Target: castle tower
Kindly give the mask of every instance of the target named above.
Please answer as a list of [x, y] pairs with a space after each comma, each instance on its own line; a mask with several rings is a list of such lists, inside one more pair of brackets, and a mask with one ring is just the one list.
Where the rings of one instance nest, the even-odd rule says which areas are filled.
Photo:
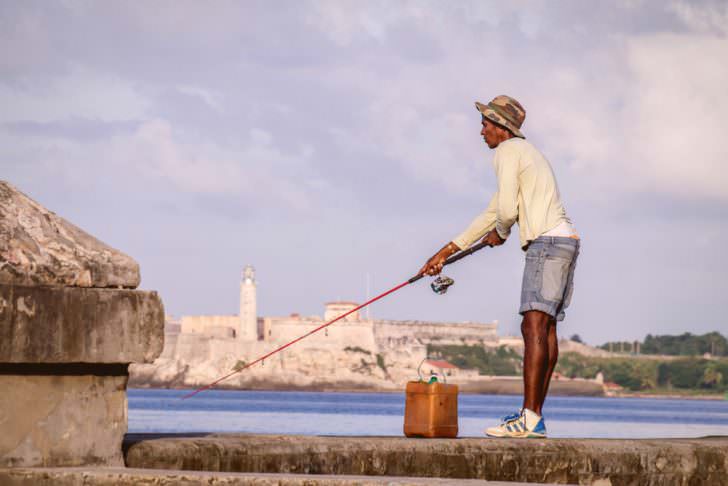
[[257, 340], [258, 335], [257, 326], [256, 284], [255, 279], [255, 269], [250, 265], [246, 265], [243, 271], [240, 286], [240, 311], [239, 315], [240, 319], [239, 330], [237, 334], [238, 339], [249, 341]]

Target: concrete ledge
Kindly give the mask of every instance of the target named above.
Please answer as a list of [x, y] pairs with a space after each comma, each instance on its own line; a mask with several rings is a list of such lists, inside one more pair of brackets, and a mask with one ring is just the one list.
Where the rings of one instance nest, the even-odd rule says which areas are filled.
[[222, 473], [187, 471], [162, 471], [158, 470], [114, 468], [102, 469], [76, 468], [57, 468], [53, 469], [31, 468], [27, 469], [0, 469], [0, 484], [8, 486], [75, 486], [81, 484], [88, 486], [117, 485], [122, 486], [144, 484], [162, 486], [223, 485], [286, 486], [421, 486], [476, 486], [480, 485], [503, 486], [517, 486], [524, 483], [507, 483], [476, 480], [459, 480], [432, 478], [343, 476], [320, 475], [318, 476], [279, 474]]
[[212, 434], [202, 437], [176, 437], [148, 438], [141, 434], [126, 436], [125, 457], [127, 466], [137, 468], [269, 473], [316, 474], [339, 474], [377, 476], [404, 476], [588, 484], [608, 480], [611, 485], [714, 484], [728, 484], [728, 437], [664, 440], [548, 439], [412, 439], [392, 437], [330, 437]]
[[110, 363], [151, 362], [161, 353], [163, 344], [164, 308], [157, 292], [114, 289], [105, 289], [70, 287], [37, 287], [0, 284], [0, 363]]
[[123, 462], [121, 446], [127, 427], [126, 375], [108, 376], [80, 375], [76, 376], [10, 375], [0, 375], [0, 436], [0, 467], [25, 466], [70, 466], [93, 465], [122, 466]]

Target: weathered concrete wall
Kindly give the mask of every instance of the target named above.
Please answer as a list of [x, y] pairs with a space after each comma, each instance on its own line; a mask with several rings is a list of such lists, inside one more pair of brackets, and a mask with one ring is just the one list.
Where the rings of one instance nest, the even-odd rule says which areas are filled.
[[[340, 321], [309, 337], [302, 343], [306, 346], [332, 346], [342, 349], [348, 346], [358, 346], [373, 351], [377, 349], [374, 341], [373, 326], [371, 322], [363, 321]], [[307, 319], [298, 319], [290, 318], [264, 318], [270, 322], [265, 341], [281, 345], [297, 338], [323, 325], [325, 320], [312, 321]]]
[[77, 376], [39, 375], [0, 375], [0, 431], [0, 464], [4, 466], [29, 465], [47, 466], [54, 465], [123, 465], [121, 445], [127, 426], [126, 375], [97, 376], [86, 374]]
[[157, 292], [68, 287], [36, 287], [0, 284], [0, 363], [114, 363], [151, 362], [162, 352], [164, 310]]
[[0, 181], [0, 392], [0, 466], [59, 466], [92, 465], [118, 466], [122, 464], [121, 443], [127, 428], [127, 399], [128, 364], [132, 362], [153, 362], [163, 349], [164, 310], [157, 293], [123, 289], [135, 288], [140, 280], [138, 264], [131, 258], [104, 244], [36, 203], [7, 183]]
[[140, 281], [139, 266], [132, 258], [103, 243], [34, 201], [5, 181], [0, 181], [0, 283], [32, 285], [60, 285], [90, 287], [113, 287], [136, 288]]
[[127, 364], [131, 362], [151, 362], [161, 353], [164, 313], [161, 301], [155, 292], [71, 287], [36, 287], [0, 284], [0, 390], [13, 391], [0, 394], [0, 466], [31, 465], [122, 465], [121, 443], [127, 427], [126, 383], [128, 379]]
[[391, 340], [404, 339], [414, 342], [449, 344], [473, 344], [498, 342], [497, 323], [445, 323], [433, 322], [377, 320], [374, 324], [374, 333], [378, 343], [385, 343]]
[[314, 437], [292, 436], [214, 435], [204, 437], [143, 439], [141, 435], [129, 437], [125, 461], [129, 467], [218, 471], [410, 476], [583, 484], [591, 484], [597, 481], [613, 485], [728, 485], [728, 438], [657, 440], [555, 439], [420, 439], [368, 437]]
[[430, 478], [344, 476], [316, 475], [224, 473], [188, 471], [153, 471], [141, 469], [123, 469], [119, 468], [97, 469], [79, 468], [55, 469], [0, 469], [0, 484], [7, 486], [76, 486], [82, 484], [86, 486], [128, 486], [145, 485], [168, 486], [227, 485], [252, 486], [431, 486], [519, 486], [525, 483], [507, 483], [473, 480]]

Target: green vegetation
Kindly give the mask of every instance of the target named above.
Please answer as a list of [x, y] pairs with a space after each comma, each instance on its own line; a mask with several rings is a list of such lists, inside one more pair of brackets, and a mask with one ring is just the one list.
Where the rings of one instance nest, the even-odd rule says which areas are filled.
[[385, 364], [384, 358], [382, 354], [377, 354], [376, 357], [377, 364], [386, 374], [387, 372], [387, 368]]
[[477, 369], [481, 375], [488, 375], [509, 376], [521, 374], [521, 356], [512, 349], [502, 346], [494, 350], [487, 350], [481, 346], [457, 345], [439, 345], [427, 344], [427, 356], [443, 359], [461, 368], [468, 369]]
[[571, 378], [594, 378], [599, 372], [603, 373], [605, 381], [613, 382], [629, 390], [643, 390], [652, 388], [657, 385], [657, 369], [659, 362], [645, 359], [617, 358], [595, 358], [587, 357], [574, 353], [563, 353], [560, 357], [555, 371]]
[[[726, 355], [725, 338], [716, 332], [697, 337], [688, 333], [678, 336], [647, 336], [641, 349], [646, 352], [677, 356], [673, 357], [589, 357], [574, 353], [561, 353], [556, 371], [567, 377], [593, 379], [601, 371], [605, 381], [615, 383], [627, 390], [645, 393], [663, 393], [668, 392], [680, 394], [728, 393], [728, 358], [716, 358]], [[430, 343], [427, 347], [427, 355], [433, 358], [443, 359], [463, 369], [477, 369], [481, 375], [519, 375], [522, 369], [522, 358], [517, 352], [504, 346], [493, 350], [477, 345], [443, 345]], [[715, 357], [708, 359], [701, 357], [706, 348]]]
[[360, 353], [368, 355], [371, 355], [371, 352], [362, 348], [357, 346], [353, 347], [346, 346], [344, 349], [345, 352], [353, 352]]
[[[714, 356], [728, 356], [728, 340], [718, 332], [712, 332], [702, 335], [694, 335], [690, 333], [686, 333], [679, 335], [663, 335], [655, 336], [648, 334], [643, 342], [639, 344], [639, 354], [647, 354], [681, 356], [701, 356], [708, 353]], [[602, 349], [618, 352], [623, 350], [628, 353], [637, 351], [633, 342], [608, 342], [601, 346]]]
[[728, 391], [728, 360], [711, 360], [690, 358], [661, 363], [658, 368], [658, 384], [670, 388], [695, 389], [722, 391]]
[[637, 391], [672, 390], [699, 390], [709, 392], [721, 392], [728, 391], [728, 360], [724, 359], [682, 358], [669, 360], [622, 358], [593, 358], [571, 353], [564, 353], [560, 358], [556, 370], [566, 376], [573, 377], [594, 378], [598, 372], [602, 372], [606, 381], [614, 382], [628, 390]]
[[701, 355], [708, 353], [714, 356], [728, 356], [728, 340], [723, 336], [717, 332], [712, 332], [700, 336], [687, 333], [677, 336], [656, 336], [648, 335], [641, 347], [641, 352], [645, 354], [656, 354], [669, 355], [690, 356]]

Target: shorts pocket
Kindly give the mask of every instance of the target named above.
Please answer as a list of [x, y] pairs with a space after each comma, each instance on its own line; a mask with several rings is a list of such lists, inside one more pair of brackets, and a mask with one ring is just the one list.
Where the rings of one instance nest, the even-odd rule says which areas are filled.
[[527, 255], [522, 284], [522, 292], [538, 292], [541, 286], [542, 260], [543, 259], [542, 255], [537, 254], [535, 255]]
[[561, 302], [564, 298], [568, 274], [571, 261], [560, 258], [547, 257], [543, 264], [541, 292], [541, 296], [545, 299], [554, 302]]

